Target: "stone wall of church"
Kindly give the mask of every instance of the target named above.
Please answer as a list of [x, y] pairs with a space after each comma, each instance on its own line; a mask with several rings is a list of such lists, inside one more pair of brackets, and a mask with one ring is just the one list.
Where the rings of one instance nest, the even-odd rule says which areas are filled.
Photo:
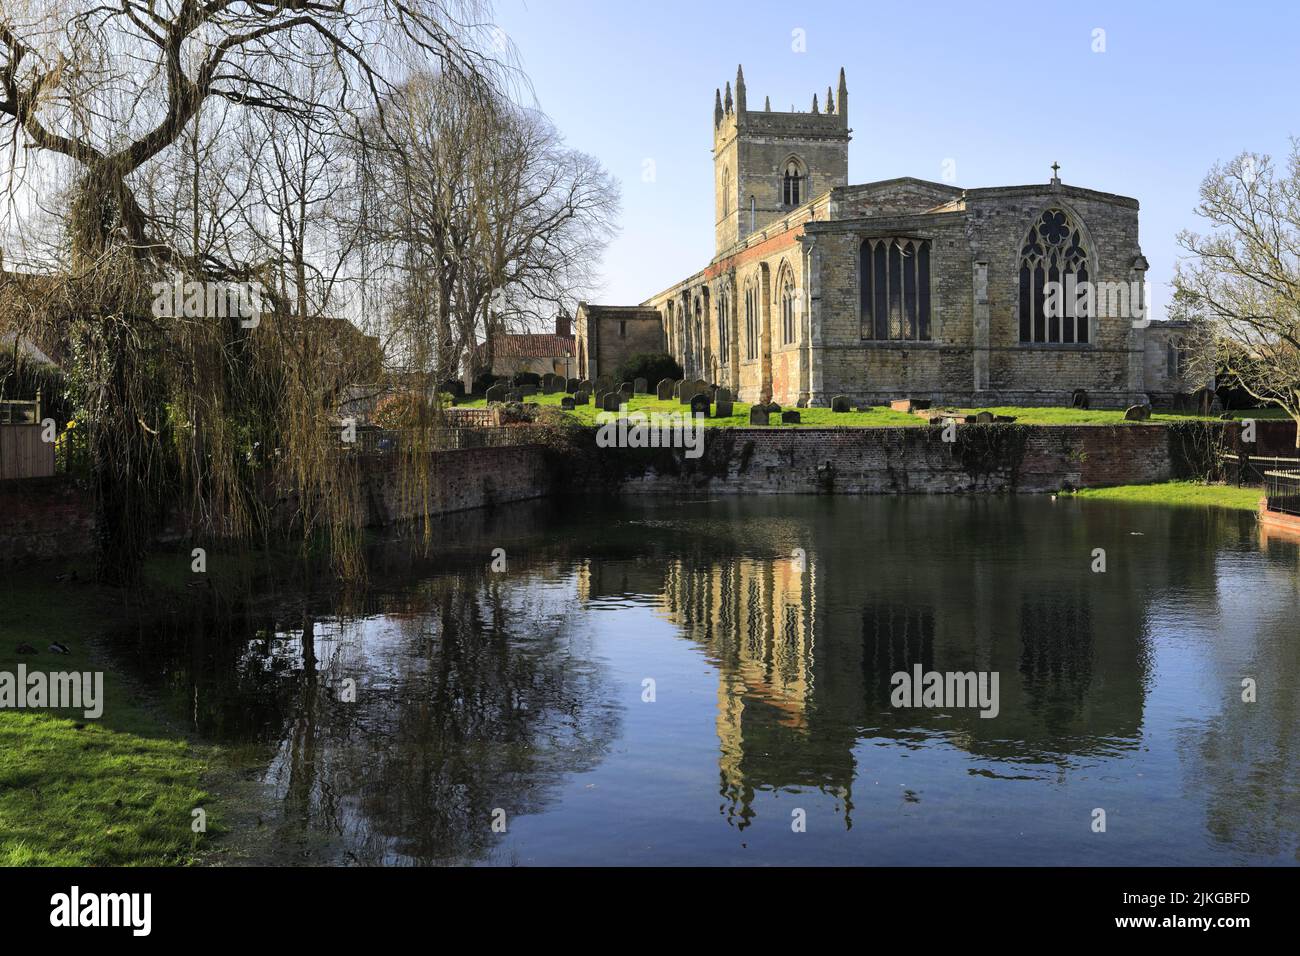
[[[903, 183], [896, 198], [887, 190], [877, 197], [846, 190], [834, 200], [838, 214], [869, 213], [872, 217], [810, 224], [806, 230], [816, 245], [816, 279], [810, 285], [815, 326], [811, 354], [811, 404], [826, 405], [838, 394], [869, 405], [907, 397], [962, 404], [1066, 404], [1075, 388], [1085, 388], [1097, 407], [1121, 407], [1142, 398], [1146, 349], [1129, 316], [1095, 319], [1088, 345], [1026, 344], [1019, 341], [1019, 255], [1031, 226], [1046, 208], [1062, 207], [1084, 227], [1093, 281], [1130, 282], [1137, 277], [1133, 265], [1139, 256], [1136, 201], [1085, 190], [1021, 187], [967, 191], [965, 210], [893, 217], [887, 212], [903, 206], [918, 187]], [[931, 242], [931, 342], [877, 342], [864, 339], [860, 284], [859, 250], [863, 236], [928, 238]], [[975, 277], [976, 264], [987, 264], [987, 334], [982, 336], [976, 323]], [[984, 380], [977, 380], [977, 366], [987, 367]]]

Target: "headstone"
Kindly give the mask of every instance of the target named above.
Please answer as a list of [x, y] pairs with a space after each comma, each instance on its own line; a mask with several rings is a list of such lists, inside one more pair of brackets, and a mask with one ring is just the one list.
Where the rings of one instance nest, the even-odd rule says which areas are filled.
[[566, 380], [565, 391], [570, 394], [574, 394], [581, 389], [581, 384], [579, 380], [575, 378], [570, 378]]
[[638, 377], [634, 379], [633, 385], [635, 394], [648, 394], [648, 383], [646, 379], [642, 377]]
[[1150, 407], [1146, 405], [1135, 405], [1129, 407], [1126, 411], [1124, 417], [1126, 421], [1145, 421], [1150, 419]]
[[523, 396], [528, 397], [537, 394], [539, 390], [539, 386], [535, 384], [525, 384], [517, 386], [516, 391]]
[[770, 414], [780, 414], [782, 411], [782, 407], [777, 403], [773, 401], [769, 401], [766, 407]]
[[514, 375], [512, 382], [517, 387], [529, 385], [536, 386], [540, 386], [541, 378], [537, 373], [527, 372], [519, 372]]
[[501, 402], [508, 400], [509, 389], [505, 385], [499, 384], [490, 387], [487, 391], [485, 396], [488, 403]]
[[659, 401], [670, 400], [673, 396], [674, 381], [670, 378], [663, 378], [658, 384], [656, 388], [656, 396]]
[[769, 424], [769, 415], [764, 406], [756, 405], [750, 407], [749, 423], [751, 426], [758, 425], [765, 426]]
[[1090, 408], [1088, 392], [1084, 389], [1080, 388], [1074, 390], [1071, 396], [1071, 407], [1078, 409], [1086, 409]]
[[789, 410], [781, 413], [781, 420], [783, 424], [801, 424], [801, 415], [799, 411]]
[[603, 410], [609, 412], [617, 412], [623, 401], [621, 393], [615, 391], [611, 391], [604, 394], [602, 405]]
[[698, 393], [690, 400], [691, 417], [708, 417], [710, 405], [708, 395], [704, 393]]
[[839, 395], [832, 398], [832, 411], [838, 413], [846, 413], [850, 411], [850, 401], [847, 396]]
[[594, 393], [594, 404], [597, 409], [603, 408], [606, 391], [602, 389], [597, 388]]
[[517, 403], [522, 402], [524, 395], [523, 391], [519, 388], [514, 388], [508, 391], [507, 399], [508, 401]]
[[931, 408], [931, 401], [927, 400], [905, 399], [890, 401], [890, 406], [892, 410], [906, 412], [911, 412], [919, 410], [927, 410]]
[[578, 390], [582, 391], [593, 392], [593, 383], [591, 380], [583, 379], [578, 382]]
[[585, 405], [590, 404], [591, 398], [591, 393], [584, 390], [579, 390], [574, 394], [573, 398], [575, 405]]
[[730, 417], [733, 413], [733, 400], [730, 390], [724, 387], [719, 387], [715, 393], [714, 398], [714, 417], [719, 418]]
[[631, 382], [622, 382], [618, 389], [619, 393], [623, 395], [625, 401], [630, 399], [634, 393], [634, 384]]
[[562, 410], [571, 411], [575, 409], [575, 401], [574, 396], [566, 395], [561, 399], [560, 406]]
[[565, 382], [563, 378], [553, 373], [549, 373], [542, 378], [542, 390], [543, 394], [554, 394], [563, 391]]
[[986, 411], [982, 411], [973, 416], [974, 422], [980, 424], [990, 424], [995, 422], [996, 417], [992, 412]]

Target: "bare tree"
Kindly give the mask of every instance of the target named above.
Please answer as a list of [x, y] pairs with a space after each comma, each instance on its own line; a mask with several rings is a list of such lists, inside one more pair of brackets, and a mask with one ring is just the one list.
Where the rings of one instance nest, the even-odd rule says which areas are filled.
[[[480, 6], [470, 0], [134, 0], [5, 0], [0, 12], [0, 137], [7, 137], [10, 156], [64, 178], [64, 241], [58, 263], [59, 293], [46, 298], [70, 348], [94, 464], [106, 576], [133, 578], [149, 536], [152, 512], [188, 466], [187, 493], [214, 531], [245, 532], [249, 494], [247, 434], [274, 422], [275, 444], [305, 499], [342, 494], [330, 469], [306, 465], [327, 455], [328, 391], [316, 380], [294, 390], [294, 377], [312, 376], [302, 321], [325, 314], [331, 274], [347, 256], [321, 253], [319, 196], [336, 138], [364, 131], [352, 118], [367, 112], [377, 118], [367, 128], [383, 130], [385, 100], [412, 70], [440, 69], [475, 85], [491, 86], [493, 65], [474, 50]], [[153, 315], [153, 284], [177, 274], [210, 280], [268, 280], [280, 335], [255, 335], [238, 324]], [[231, 162], [230, 131], [249, 135], [264, 146], [245, 170]], [[23, 185], [17, 161], [5, 185], [13, 193]]]
[[[551, 122], [539, 112], [522, 109], [489, 90], [467, 84], [453, 74], [415, 76], [395, 96], [391, 107], [392, 127], [406, 129], [409, 138], [402, 148], [378, 151], [371, 183], [383, 212], [372, 220], [372, 240], [404, 250], [398, 258], [407, 273], [399, 287], [409, 295], [400, 314], [416, 326], [405, 329], [405, 340], [422, 344], [436, 381], [453, 375], [462, 358], [484, 341], [483, 363], [490, 368], [493, 339], [504, 331], [521, 331], [561, 310], [572, 310], [593, 285], [596, 264], [613, 231], [619, 205], [618, 186], [594, 158], [566, 147]], [[420, 289], [430, 290], [424, 310], [417, 306]], [[469, 385], [473, 367], [462, 369]]]
[[1178, 240], [1191, 257], [1179, 265], [1174, 281], [1176, 312], [1192, 320], [1197, 332], [1190, 358], [1200, 371], [1229, 377], [1256, 399], [1281, 406], [1300, 426], [1300, 141], [1294, 140], [1285, 173], [1277, 172], [1268, 156], [1245, 152], [1226, 164], [1216, 164], [1202, 182], [1197, 212], [1216, 229], [1206, 236], [1184, 230]]

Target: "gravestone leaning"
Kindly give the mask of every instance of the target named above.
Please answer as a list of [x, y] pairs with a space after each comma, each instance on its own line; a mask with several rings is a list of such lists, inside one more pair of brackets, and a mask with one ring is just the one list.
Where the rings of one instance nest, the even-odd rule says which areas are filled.
[[673, 396], [674, 381], [670, 378], [663, 378], [658, 384], [656, 388], [656, 398], [661, 401], [666, 400], [670, 400]]
[[494, 385], [488, 388], [485, 396], [487, 403], [502, 402], [507, 400], [509, 389], [504, 385]]
[[1126, 411], [1124, 417], [1126, 421], [1145, 421], [1150, 419], [1150, 407], [1146, 405], [1135, 405], [1129, 407]]

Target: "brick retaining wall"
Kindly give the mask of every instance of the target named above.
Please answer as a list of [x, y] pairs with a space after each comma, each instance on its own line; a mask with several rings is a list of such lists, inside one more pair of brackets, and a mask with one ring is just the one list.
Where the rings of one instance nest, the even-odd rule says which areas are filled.
[[89, 497], [70, 479], [64, 476], [0, 481], [0, 565], [84, 554], [93, 549], [95, 521]]

